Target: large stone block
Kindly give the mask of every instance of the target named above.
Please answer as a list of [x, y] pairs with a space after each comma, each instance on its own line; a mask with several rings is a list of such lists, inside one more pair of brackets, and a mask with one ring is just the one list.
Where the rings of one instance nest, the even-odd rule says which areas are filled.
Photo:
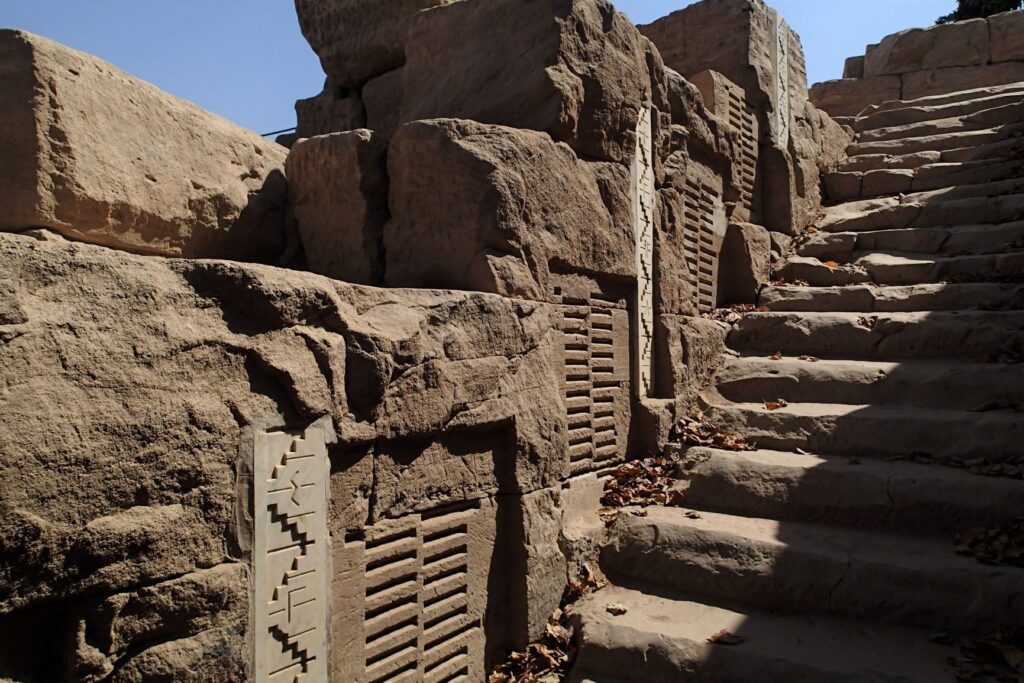
[[903, 99], [907, 100], [991, 86], [1002, 85], [1024, 81], [1024, 61], [1009, 61], [982, 66], [954, 67], [906, 73], [902, 75], [903, 87]]
[[865, 56], [861, 55], [847, 58], [845, 61], [842, 77], [844, 79], [858, 79], [864, 77]]
[[865, 78], [846, 79], [827, 81], [813, 85], [810, 90], [810, 100], [818, 108], [826, 112], [831, 116], [855, 116], [868, 106], [902, 98], [902, 79], [896, 75], [888, 75]]
[[988, 22], [984, 19], [972, 19], [964, 21], [921, 29], [911, 29], [887, 36], [878, 44], [869, 47], [866, 53], [864, 75], [868, 77], [958, 66], [984, 65], [989, 61], [990, 47]]
[[700, 391], [706, 387], [722, 361], [728, 329], [726, 325], [708, 319], [674, 315], [663, 315], [659, 317], [657, 342], [659, 365], [659, 396], [676, 399], [676, 416], [686, 415], [693, 406], [697, 405]]
[[411, 22], [406, 51], [407, 61], [403, 76], [402, 122], [434, 118], [458, 118], [547, 132], [558, 141], [565, 141], [582, 156], [596, 159], [622, 161], [632, 157], [632, 137], [641, 109], [653, 101], [649, 60], [656, 61], [650, 45], [623, 14], [618, 13], [607, 0], [476, 0], [455, 3], [417, 14]]
[[296, 136], [300, 139], [363, 128], [366, 124], [366, 114], [364, 105], [358, 92], [335, 87], [328, 80], [322, 92], [316, 96], [296, 101], [295, 105], [297, 120]]
[[761, 287], [770, 281], [770, 267], [771, 239], [768, 231], [761, 226], [742, 223], [731, 223], [726, 233], [720, 258], [718, 296], [718, 303], [728, 305], [756, 303]]
[[0, 37], [0, 183], [5, 208], [0, 218], [2, 232], [46, 226], [71, 238], [131, 251], [160, 255], [260, 261], [276, 259], [284, 249], [284, 148], [121, 72], [106, 62], [28, 33], [2, 29]]
[[387, 143], [368, 129], [301, 140], [294, 146], [286, 161], [289, 183], [289, 205], [296, 222], [309, 270], [345, 282], [373, 285], [380, 284], [384, 274], [383, 229], [388, 217]]
[[365, 84], [362, 91], [362, 97], [365, 103], [367, 127], [389, 138], [393, 136], [398, 128], [402, 98], [402, 74], [404, 70], [400, 68], [374, 78]]
[[391, 144], [388, 161], [391, 184], [390, 200], [391, 218], [385, 228], [386, 281], [389, 286], [451, 288], [491, 292], [534, 300], [551, 300], [556, 283], [552, 272], [581, 272], [615, 279], [636, 278], [636, 268], [629, 170], [620, 164], [580, 161], [569, 147], [555, 143], [543, 133], [457, 120], [418, 121], [401, 127]]
[[324, 71], [337, 86], [352, 87], [360, 86], [371, 78], [400, 67], [405, 59], [405, 39], [411, 17], [420, 10], [448, 3], [454, 0], [296, 0], [295, 4], [302, 33], [320, 58]]
[[998, 14], [988, 18], [991, 43], [991, 61], [995, 63], [1009, 61], [1024, 61], [1024, 11], [1016, 11]]

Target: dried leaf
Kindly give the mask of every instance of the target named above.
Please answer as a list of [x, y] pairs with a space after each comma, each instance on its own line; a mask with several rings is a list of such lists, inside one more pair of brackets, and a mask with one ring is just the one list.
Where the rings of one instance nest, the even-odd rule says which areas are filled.
[[1024, 517], [1020, 517], [990, 528], [971, 528], [959, 534], [955, 542], [956, 553], [972, 556], [981, 564], [1024, 567]]
[[702, 519], [702, 516], [698, 513], [694, 511], [687, 511], [685, 514], [686, 517], [693, 520]]
[[746, 642], [746, 638], [732, 633], [724, 629], [707, 638], [707, 642], [718, 645], [733, 646], [739, 645]]
[[823, 262], [823, 265], [831, 269], [836, 269], [840, 268], [840, 264], [839, 264], [835, 261], [827, 261]]
[[782, 351], [778, 351], [771, 355], [770, 359], [774, 361], [782, 360], [783, 356]]
[[869, 329], [874, 329], [878, 322], [878, 318], [874, 316], [862, 316], [857, 319], [857, 324], [862, 327]]
[[788, 402], [785, 400], [780, 398], [775, 401], [768, 401], [764, 402], [764, 406], [766, 410], [773, 411], [778, 410], [784, 408], [788, 406]]
[[805, 232], [812, 234], [818, 233], [819, 231], [820, 230], [816, 227], [812, 225], [806, 227]]
[[808, 355], [802, 355], [798, 357], [800, 360], [813, 363], [819, 362], [819, 359], [816, 357]]
[[629, 609], [620, 603], [608, 603], [606, 607], [606, 611], [614, 616], [620, 616], [626, 614]]

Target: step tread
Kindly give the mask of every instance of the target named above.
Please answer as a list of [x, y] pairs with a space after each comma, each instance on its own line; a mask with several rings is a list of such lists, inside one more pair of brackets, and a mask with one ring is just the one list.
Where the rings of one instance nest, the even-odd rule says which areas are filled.
[[1024, 284], [988, 283], [924, 283], [909, 285], [883, 286], [868, 284], [823, 287], [791, 285], [787, 286], [769, 285], [762, 290], [759, 304], [777, 313], [794, 312], [841, 312], [860, 313], [923, 312], [967, 310], [981, 306], [1017, 305], [1024, 308]]
[[[613, 585], [582, 599], [574, 608], [584, 642], [599, 649], [631, 649], [640, 657], [661, 652], [687, 670], [710, 671], [713, 677], [700, 680], [819, 681], [845, 680], [953, 683], [955, 679], [946, 659], [956, 654], [954, 648], [932, 642], [927, 631], [902, 627], [828, 617], [782, 615], [752, 610], [735, 611], [701, 602], [664, 598]], [[589, 674], [602, 681], [612, 677], [650, 683], [686, 678], [669, 678], [670, 671], [652, 679], [646, 667], [630, 670], [631, 659], [625, 659], [621, 670], [607, 670], [604, 663], [588, 661], [592, 651], [584, 646], [572, 681]], [[707, 643], [709, 637], [725, 629], [747, 639], [741, 645], [726, 649]], [[628, 611], [615, 617], [606, 611], [609, 604], [621, 604]], [[719, 679], [713, 678], [715, 668], [732, 669]], [[589, 663], [598, 670], [586, 672]]]

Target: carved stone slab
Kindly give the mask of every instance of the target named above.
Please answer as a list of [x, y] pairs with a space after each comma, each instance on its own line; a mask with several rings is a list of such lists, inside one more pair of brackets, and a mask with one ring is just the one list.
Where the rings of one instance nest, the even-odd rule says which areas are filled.
[[646, 107], [641, 110], [636, 133], [637, 147], [632, 164], [632, 197], [636, 246], [637, 276], [637, 298], [634, 330], [636, 355], [636, 391], [640, 397], [650, 397], [653, 392], [653, 341], [655, 324], [654, 313], [654, 224], [656, 196], [653, 157], [651, 110]]
[[253, 565], [255, 592], [254, 608], [255, 676], [256, 683], [321, 683], [328, 680], [328, 631], [330, 563], [327, 517], [329, 466], [324, 435], [321, 429], [311, 428], [300, 434], [285, 432], [261, 432], [256, 435], [254, 453], [254, 509], [255, 523]]
[[785, 149], [788, 145], [791, 128], [790, 77], [790, 56], [789, 33], [788, 29], [780, 15], [776, 13], [772, 31], [773, 45], [773, 60], [775, 67], [775, 88], [774, 99], [776, 122], [774, 142], [780, 147]]

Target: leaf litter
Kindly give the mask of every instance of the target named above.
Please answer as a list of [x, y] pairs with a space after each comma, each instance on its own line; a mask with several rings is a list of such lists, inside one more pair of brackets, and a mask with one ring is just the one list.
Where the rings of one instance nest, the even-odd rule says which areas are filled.
[[986, 528], [978, 527], [970, 528], [957, 535], [955, 548], [957, 553], [974, 557], [978, 562], [988, 565], [1011, 566], [1024, 568], [1024, 517], [1019, 517], [996, 526]]

